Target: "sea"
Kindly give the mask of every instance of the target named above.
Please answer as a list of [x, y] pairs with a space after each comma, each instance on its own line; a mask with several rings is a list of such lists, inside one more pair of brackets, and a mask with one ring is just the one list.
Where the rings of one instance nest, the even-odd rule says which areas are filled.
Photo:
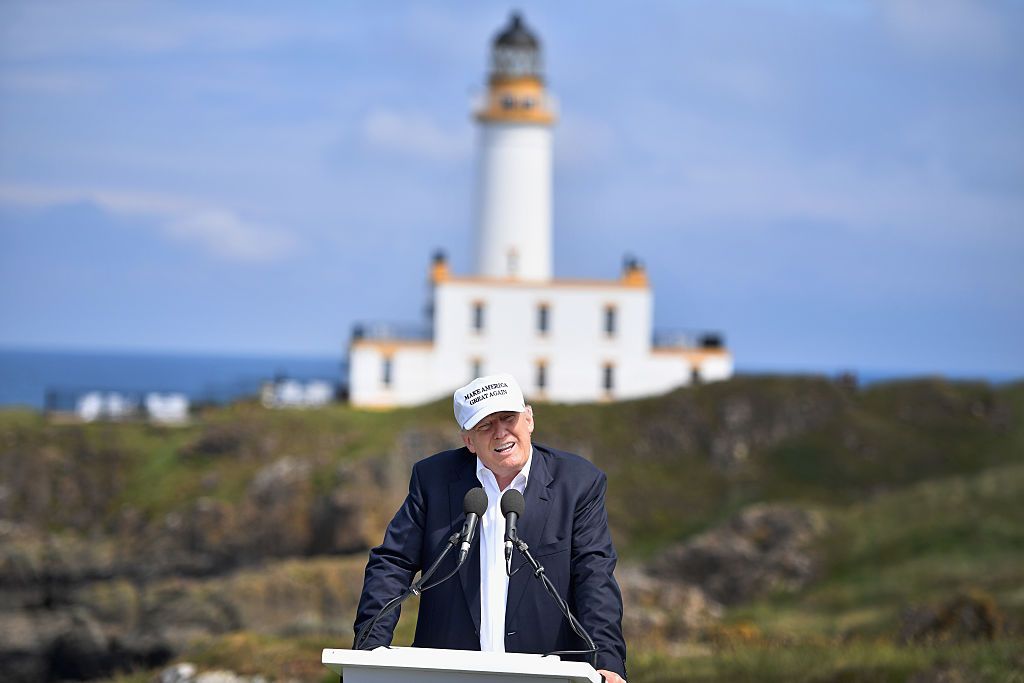
[[347, 374], [343, 357], [310, 357], [156, 353], [146, 352], [19, 350], [0, 349], [0, 406], [22, 406], [39, 409], [46, 407], [71, 410], [79, 396], [95, 391], [119, 393], [128, 397], [136, 397], [150, 392], [186, 394], [192, 403], [222, 404], [258, 395], [263, 382], [290, 378], [304, 383], [320, 379], [338, 387]]
[[[260, 356], [110, 351], [0, 350], [0, 406], [24, 406], [37, 409], [49, 407], [61, 410], [73, 409], [77, 398], [89, 392], [116, 392], [129, 397], [138, 397], [150, 392], [186, 394], [191, 402], [221, 404], [257, 396], [264, 381], [287, 379], [308, 382], [320, 379], [343, 391], [347, 373], [344, 356]], [[867, 370], [852, 373], [861, 385], [930, 374], [919, 372]], [[820, 374], [836, 377], [848, 373], [847, 369], [817, 370], [746, 368], [739, 366], [737, 374]], [[995, 383], [1019, 380], [1021, 375], [985, 373], [953, 373], [945, 375], [954, 379], [979, 379]]]

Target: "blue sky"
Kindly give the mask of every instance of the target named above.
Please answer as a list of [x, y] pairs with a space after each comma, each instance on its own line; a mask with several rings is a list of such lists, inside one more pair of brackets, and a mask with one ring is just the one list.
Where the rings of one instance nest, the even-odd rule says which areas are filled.
[[[555, 152], [555, 269], [558, 276], [616, 277], [624, 253], [638, 255], [652, 275], [658, 328], [722, 330], [741, 368], [838, 369], [1024, 375], [1024, 31], [1024, 3], [964, 0], [709, 1], [517, 3], [544, 43], [549, 84], [561, 105]], [[417, 321], [423, 310], [430, 253], [444, 247], [458, 272], [469, 272], [475, 129], [469, 115], [472, 98], [483, 89], [489, 42], [512, 8], [500, 3], [8, 2], [0, 4], [0, 346], [340, 356], [356, 320]]]

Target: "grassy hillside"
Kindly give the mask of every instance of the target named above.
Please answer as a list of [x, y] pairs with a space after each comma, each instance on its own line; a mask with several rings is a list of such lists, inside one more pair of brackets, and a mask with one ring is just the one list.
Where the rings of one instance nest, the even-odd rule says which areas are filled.
[[[635, 679], [647, 681], [906, 681], [914, 675], [934, 674], [925, 680], [1024, 682], [1024, 532], [1024, 464], [992, 468], [973, 475], [940, 478], [889, 491], [865, 501], [825, 507], [833, 532], [822, 544], [829, 562], [821, 580], [799, 593], [774, 596], [729, 610], [717, 635], [706, 647], [695, 647], [672, 656], [636, 648]], [[955, 595], [970, 595], [991, 601], [1010, 628], [1010, 634], [994, 641], [944, 641], [904, 644], [900, 637], [901, 623], [908, 608], [939, 604]]]
[[[625, 566], [639, 566], [757, 503], [784, 503], [821, 514], [829, 531], [815, 542], [816, 577], [796, 590], [765, 594], [726, 608], [719, 622], [672, 644], [640, 637], [630, 641], [631, 681], [859, 681], [946, 680], [1023, 681], [1024, 536], [1024, 383], [1002, 386], [927, 379], [878, 385], [862, 390], [814, 377], [745, 377], [639, 401], [581, 406], [538, 404], [536, 441], [586, 455], [609, 474], [608, 508], [614, 537]], [[188, 553], [221, 557], [188, 580], [155, 573], [144, 593], [93, 585], [76, 597], [101, 614], [115, 614], [122, 604], [156, 605], [154, 596], [172, 596], [176, 608], [206, 630], [177, 658], [244, 672], [318, 679], [318, 650], [350, 643], [351, 600], [357, 592], [364, 544], [376, 541], [405, 488], [411, 461], [458, 443], [447, 400], [415, 409], [371, 413], [341, 406], [305, 411], [270, 411], [248, 403], [206, 411], [186, 428], [163, 428], [137, 424], [60, 424], [29, 413], [0, 411], [0, 518], [30, 534], [5, 566], [40, 567], [91, 555], [96, 576], [111, 572], [111, 557], [131, 562], [137, 553]], [[908, 618], [949, 603], [959, 595], [989, 606], [1002, 625], [995, 640], [955, 634], [907, 641]], [[327, 503], [327, 519], [347, 514], [355, 533], [333, 545], [318, 537], [316, 512]], [[303, 612], [285, 628], [255, 628], [245, 624], [279, 623], [293, 603]], [[225, 613], [205, 617], [203, 596], [224, 595]], [[396, 642], [409, 643], [416, 610], [406, 609]], [[179, 544], [152, 548], [137, 539], [172, 538]]]

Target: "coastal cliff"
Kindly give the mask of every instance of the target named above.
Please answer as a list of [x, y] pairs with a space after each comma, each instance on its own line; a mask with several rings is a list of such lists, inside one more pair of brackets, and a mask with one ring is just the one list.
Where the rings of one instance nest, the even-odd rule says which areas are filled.
[[[1024, 384], [995, 386], [930, 379], [857, 387], [854, 383], [813, 377], [747, 377], [626, 403], [576, 406], [538, 404], [536, 440], [587, 456], [609, 474], [608, 511], [618, 551], [633, 672], [649, 674], [715, 656], [723, 647], [753, 653], [785, 643], [792, 653], [832, 643], [877, 644], [897, 679], [945, 671], [928, 654], [937, 643], [965, 643], [963, 672], [1024, 666], [1010, 654], [1021, 641], [1024, 569]], [[347, 647], [366, 556], [405, 494], [412, 462], [459, 443], [447, 401], [415, 409], [373, 414], [339, 406], [319, 410], [273, 411], [248, 403], [206, 410], [185, 427], [157, 427], [140, 423], [62, 424], [29, 412], [0, 412], [0, 667], [8, 681], [83, 680], [130, 674], [144, 680], [176, 660], [296, 680], [321, 680], [320, 647]], [[415, 605], [403, 617], [397, 640], [408, 643]], [[748, 654], [718, 663], [741, 677]]]

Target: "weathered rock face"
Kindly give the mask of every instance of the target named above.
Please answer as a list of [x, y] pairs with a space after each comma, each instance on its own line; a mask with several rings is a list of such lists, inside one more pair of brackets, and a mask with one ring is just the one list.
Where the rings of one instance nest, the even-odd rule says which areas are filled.
[[[288, 560], [259, 569], [246, 570], [219, 577], [200, 579], [166, 578], [143, 583], [123, 579], [90, 581], [66, 589], [59, 604], [42, 605], [31, 601], [0, 611], [0, 662], [5, 683], [80, 680], [109, 676], [119, 671], [160, 666], [198, 640], [241, 630], [272, 635], [313, 633], [333, 635], [339, 647], [352, 642], [352, 623], [366, 559], [361, 556], [334, 559]], [[7, 591], [9, 603], [16, 594]]]
[[[185, 662], [174, 665], [163, 670], [153, 679], [152, 683], [268, 683], [268, 679], [263, 676], [243, 676], [231, 671], [223, 670], [199, 671], [197, 667], [193, 664]], [[280, 683], [288, 683], [286, 679]]]
[[823, 515], [796, 507], [776, 505], [757, 505], [746, 510], [722, 526], [705, 533], [688, 542], [669, 548], [653, 561], [650, 570], [653, 576], [683, 581], [700, 587], [713, 599], [726, 605], [732, 605], [775, 591], [792, 591], [801, 588], [816, 577], [817, 564], [812, 548], [814, 541], [826, 530]]
[[173, 655], [173, 648], [161, 637], [138, 632], [130, 632], [100, 622], [87, 608], [76, 606], [62, 609], [32, 610], [0, 614], [0, 628], [4, 635], [3, 646], [0, 650], [0, 668], [4, 673], [4, 680], [13, 683], [58, 680], [87, 680], [134, 668], [152, 668], [167, 662]]
[[979, 683], [985, 679], [978, 675], [972, 673], [962, 666], [946, 665], [939, 665], [924, 670], [914, 674], [907, 681], [907, 683]]
[[994, 600], [988, 595], [975, 591], [957, 595], [941, 604], [909, 607], [903, 612], [900, 638], [905, 643], [957, 642], [975, 640], [993, 640], [1003, 631], [1005, 620]]
[[[0, 423], [0, 670], [6, 680], [44, 680], [118, 670], [134, 662], [160, 662], [193, 639], [240, 629], [270, 633], [334, 632], [346, 642], [367, 548], [380, 542], [384, 527], [405, 497], [413, 462], [459, 443], [449, 417], [426, 410], [386, 435], [341, 419], [336, 425], [330, 412], [299, 415], [235, 406], [211, 411], [191, 427], [173, 431], [134, 424], [57, 425], [40, 418]], [[731, 501], [757, 496], [764, 481], [771, 496], [808, 485], [829, 492], [857, 494], [929, 474], [968, 471], [955, 458], [981, 436], [999, 437], [1021, 421], [1016, 399], [989, 388], [956, 386], [940, 382], [909, 383], [897, 391], [859, 391], [821, 378], [740, 378], [656, 398], [601, 407], [542, 406], [538, 439], [588, 457], [609, 473], [608, 509], [620, 551], [635, 541], [638, 548], [707, 523]], [[723, 607], [777, 590], [794, 590], [813, 580], [819, 570], [812, 546], [822, 531], [822, 517], [801, 508], [773, 505], [750, 508], [724, 525], [662, 552], [647, 570], [624, 568], [620, 577], [627, 606], [625, 627], [630, 638], [667, 643], [708, 635]], [[985, 611], [963, 607], [908, 609], [905, 639], [972, 638], [993, 623]], [[831, 461], [843, 475], [868, 472], [860, 481], [833, 486], [790, 456], [789, 441], [814, 464]], [[341, 583], [310, 568], [348, 553], [358, 566]], [[922, 438], [951, 423], [972, 436], [952, 450]], [[55, 670], [54, 652], [66, 668]], [[918, 445], [908, 460], [906, 446]]]
[[724, 386], [712, 385], [703, 388], [704, 396], [702, 401], [693, 392], [676, 392], [651, 405], [652, 413], [644, 415], [644, 428], [637, 431], [634, 447], [637, 455], [659, 457], [673, 453], [698, 453], [704, 455], [721, 471], [730, 472], [757, 455], [792, 437], [816, 428], [839, 416], [849, 405], [849, 393], [831, 382], [814, 379], [803, 379], [780, 383], [765, 382], [757, 392], [735, 392]]
[[672, 645], [699, 638], [708, 627], [720, 620], [723, 610], [721, 605], [708, 597], [702, 589], [692, 584], [653, 576], [636, 566], [628, 567], [620, 566], [615, 574], [622, 592], [624, 612], [623, 629], [627, 641], [636, 642], [641, 639], [647, 644], [662, 650], [670, 649]]

